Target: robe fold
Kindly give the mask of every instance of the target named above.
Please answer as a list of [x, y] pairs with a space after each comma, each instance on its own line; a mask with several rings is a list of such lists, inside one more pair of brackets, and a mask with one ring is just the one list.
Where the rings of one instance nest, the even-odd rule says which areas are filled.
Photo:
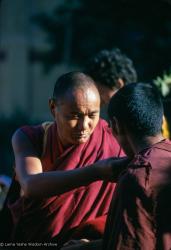
[[[58, 240], [68, 233], [72, 229], [87, 221], [92, 220], [100, 216], [107, 214], [109, 206], [115, 186], [116, 184], [99, 181], [97, 181], [89, 185], [78, 188], [63, 194], [44, 199], [33, 199], [24, 197], [24, 196], [14, 201], [9, 204], [15, 223], [15, 228], [13, 231], [13, 241], [45, 242], [54, 238]], [[113, 136], [111, 131], [105, 121], [100, 120], [91, 136], [87, 142], [79, 145], [73, 145], [64, 150], [61, 146], [57, 132], [57, 128], [55, 123], [49, 124], [45, 124], [38, 126], [26, 126], [21, 128], [23, 133], [28, 137], [35, 149], [41, 161], [43, 169], [43, 172], [60, 170], [65, 171], [85, 167], [101, 159], [122, 156], [123, 152]]]
[[103, 246], [103, 250], [171, 250], [171, 142], [168, 140], [164, 140], [148, 148], [137, 154], [126, 170], [121, 174], [114, 193], [107, 220], [104, 237]]

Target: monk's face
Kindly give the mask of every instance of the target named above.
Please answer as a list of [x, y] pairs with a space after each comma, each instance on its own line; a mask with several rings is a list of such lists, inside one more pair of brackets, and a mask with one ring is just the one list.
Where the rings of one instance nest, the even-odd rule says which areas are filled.
[[99, 93], [95, 87], [87, 87], [85, 88], [81, 88], [74, 90], [69, 91], [61, 101], [55, 105], [54, 112], [54, 117], [57, 124], [58, 131], [61, 141], [64, 147], [65, 146], [73, 144], [78, 144], [85, 143], [93, 132], [99, 120], [100, 100]]

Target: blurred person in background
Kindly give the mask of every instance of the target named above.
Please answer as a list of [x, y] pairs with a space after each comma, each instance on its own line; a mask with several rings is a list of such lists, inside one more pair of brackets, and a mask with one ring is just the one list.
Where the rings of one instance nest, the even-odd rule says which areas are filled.
[[[132, 60], [128, 56], [121, 52], [121, 50], [117, 48], [110, 50], [103, 50], [96, 54], [87, 64], [85, 70], [94, 80], [99, 91], [101, 99], [101, 110], [100, 114], [104, 119], [108, 120], [107, 113], [107, 109], [110, 98], [121, 88], [127, 84], [137, 82], [137, 73]], [[165, 116], [163, 118], [163, 124], [162, 128], [163, 134], [166, 138], [170, 138], [170, 134], [169, 130], [168, 123]]]
[[96, 54], [87, 64], [85, 68], [85, 72], [91, 76], [95, 82], [100, 94], [101, 100], [101, 116], [105, 119], [107, 119], [107, 108], [111, 97], [122, 87], [130, 83], [136, 82], [137, 80], [137, 74], [135, 68], [131, 59], [127, 57], [124, 53], [122, 53], [120, 49], [116, 48], [115, 49], [109, 50], [103, 50]]

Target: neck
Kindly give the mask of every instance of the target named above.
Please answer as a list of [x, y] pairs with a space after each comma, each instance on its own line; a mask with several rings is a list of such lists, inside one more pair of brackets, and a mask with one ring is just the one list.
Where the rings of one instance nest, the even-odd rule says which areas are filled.
[[132, 147], [134, 154], [138, 154], [138, 153], [146, 148], [147, 148], [154, 145], [154, 144], [158, 143], [164, 139], [165, 138], [161, 135], [163, 134], [159, 134], [154, 136], [149, 136], [145, 137], [142, 139], [135, 139], [133, 145], [132, 143]]

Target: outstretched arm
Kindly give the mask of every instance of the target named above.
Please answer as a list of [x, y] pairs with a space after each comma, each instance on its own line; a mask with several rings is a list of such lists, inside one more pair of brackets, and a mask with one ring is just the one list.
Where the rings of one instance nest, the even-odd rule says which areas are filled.
[[[98, 180], [109, 179], [113, 174], [112, 170], [112, 166], [113, 160], [107, 160], [105, 165], [105, 161], [93, 165], [87, 166], [83, 168], [73, 170], [63, 171], [55, 171], [43, 172], [42, 165], [40, 160], [33, 146], [26, 135], [19, 129], [14, 135], [12, 139], [12, 143], [15, 156], [16, 172], [19, 181], [25, 196], [44, 197], [48, 197], [61, 194], [63, 193]], [[118, 162], [117, 162], [116, 166], [124, 165]]]

